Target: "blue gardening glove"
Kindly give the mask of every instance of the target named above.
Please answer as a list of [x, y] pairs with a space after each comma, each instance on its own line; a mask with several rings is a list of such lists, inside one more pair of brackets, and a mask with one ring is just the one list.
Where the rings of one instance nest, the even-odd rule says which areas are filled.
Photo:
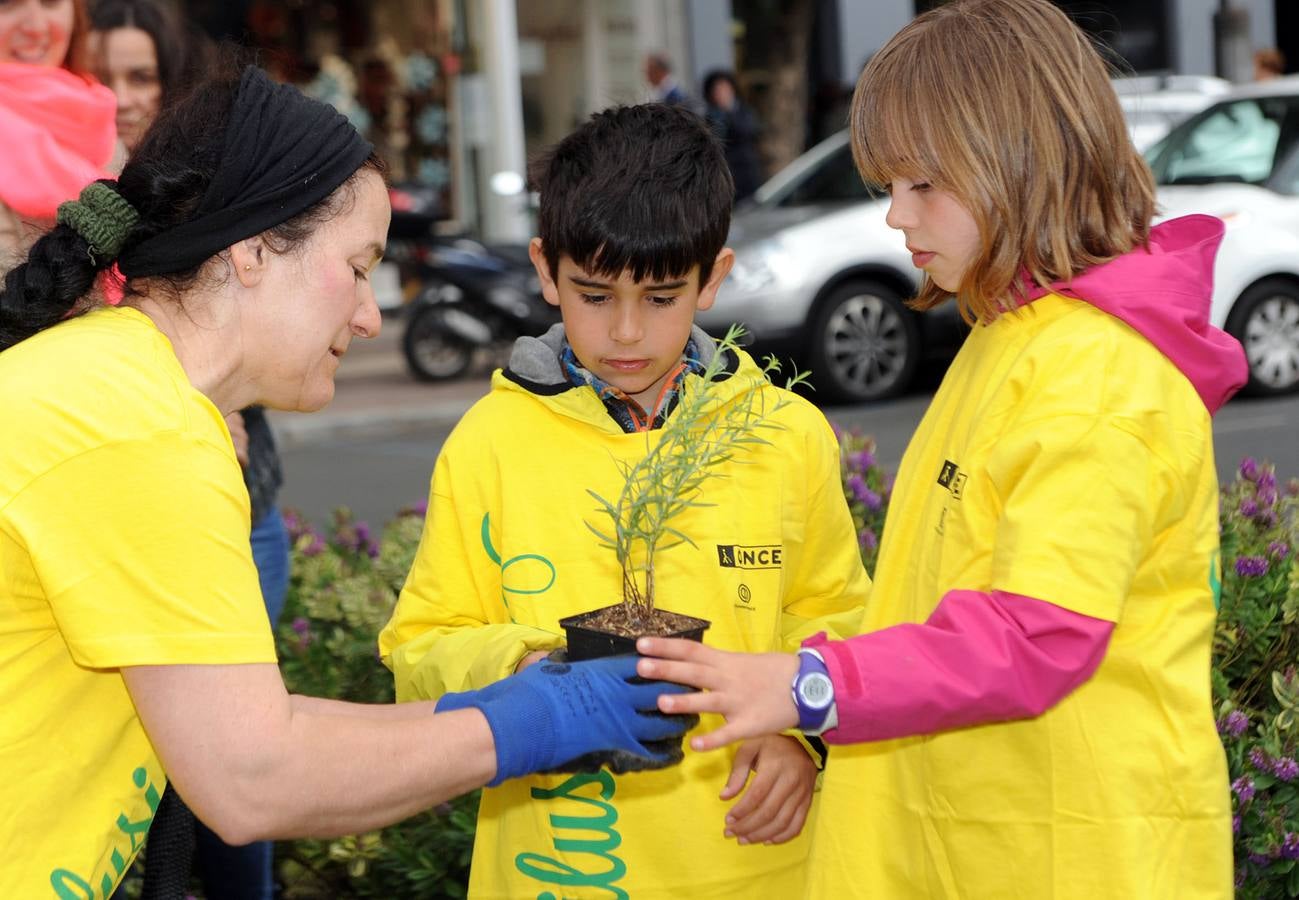
[[680, 736], [692, 724], [683, 718], [641, 715], [641, 711], [656, 712], [658, 695], [687, 691], [683, 686], [662, 682], [631, 683], [636, 676], [636, 655], [628, 655], [574, 663], [539, 662], [519, 673], [480, 690], [445, 694], [436, 705], [437, 713], [472, 707], [482, 711], [494, 736], [498, 771], [490, 787], [507, 779], [554, 768], [578, 756], [596, 751], [617, 749], [648, 758], [660, 759], [642, 743]]

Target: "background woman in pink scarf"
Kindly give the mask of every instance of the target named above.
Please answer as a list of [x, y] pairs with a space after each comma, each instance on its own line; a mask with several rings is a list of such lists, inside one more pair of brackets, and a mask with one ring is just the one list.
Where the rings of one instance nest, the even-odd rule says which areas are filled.
[[82, 0], [11, 0], [0, 4], [0, 133], [6, 137], [0, 144], [0, 270], [9, 268], [43, 230], [53, 225], [58, 204], [76, 197], [85, 185], [105, 175], [116, 146], [114, 95], [85, 73], [83, 58], [88, 19]]

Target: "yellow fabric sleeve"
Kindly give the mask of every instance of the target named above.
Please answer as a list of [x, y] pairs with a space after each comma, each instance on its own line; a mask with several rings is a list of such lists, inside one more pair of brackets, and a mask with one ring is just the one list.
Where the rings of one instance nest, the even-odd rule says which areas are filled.
[[802, 540], [791, 560], [789, 599], [783, 608], [781, 619], [781, 648], [788, 652], [795, 652], [806, 638], [823, 631], [832, 639], [848, 638], [859, 634], [871, 582], [862, 564], [855, 527], [844, 496], [840, 473], [839, 446], [828, 424], [818, 412], [812, 411], [818, 421], [805, 425], [808, 487], [803, 523]]
[[999, 438], [986, 466], [1001, 506], [993, 540], [992, 588], [1047, 601], [1078, 613], [1110, 621], [1118, 621], [1138, 566], [1154, 540], [1152, 521], [1166, 520], [1168, 511], [1158, 507], [1161, 502], [1186, 503], [1175, 493], [1177, 482], [1173, 472], [1143, 438], [1139, 421], [1115, 416], [1064, 415], [1025, 425]]
[[425, 526], [412, 568], [391, 621], [380, 634], [380, 654], [393, 673], [398, 702], [435, 699], [448, 692], [479, 689], [513, 674], [516, 664], [530, 652], [564, 646], [563, 635], [512, 622], [502, 597], [498, 567], [489, 568], [495, 577], [488, 580], [470, 564], [475, 555], [485, 554], [483, 547], [470, 545], [453, 499], [439, 487], [450, 480], [445, 450], [435, 467]]
[[[839, 445], [824, 420], [807, 428], [807, 454], [810, 491], [807, 500], [803, 543], [793, 563], [791, 600], [785, 605], [781, 617], [781, 650], [795, 653], [806, 639], [822, 631], [833, 640], [859, 635], [871, 581], [862, 566], [854, 524], [842, 491]], [[826, 763], [826, 745], [819, 739], [811, 740], [795, 728], [782, 733], [798, 741], [821, 771]]]
[[165, 433], [151, 438], [107, 444], [68, 460], [26, 486], [6, 508], [6, 517], [25, 543], [61, 633], [78, 665], [94, 668], [169, 664], [274, 662], [276, 658], [249, 543], [249, 504], [233, 451], [183, 433]]

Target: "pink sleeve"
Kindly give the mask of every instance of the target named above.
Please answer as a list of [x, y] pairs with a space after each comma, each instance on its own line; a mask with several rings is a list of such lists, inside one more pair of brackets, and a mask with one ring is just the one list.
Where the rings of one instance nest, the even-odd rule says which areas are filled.
[[1104, 656], [1114, 623], [1080, 614], [1039, 599], [1002, 592], [954, 591], [947, 593], [925, 623], [897, 625], [845, 641], [827, 641], [822, 633], [804, 643], [822, 653], [834, 684], [839, 726], [823, 735], [828, 743], [852, 743], [886, 739], [1040, 715], [1092, 676]]

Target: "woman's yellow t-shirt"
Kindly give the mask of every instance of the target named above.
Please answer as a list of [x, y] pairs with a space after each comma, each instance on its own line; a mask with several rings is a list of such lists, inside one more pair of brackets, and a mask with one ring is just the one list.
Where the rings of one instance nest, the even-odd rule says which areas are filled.
[[60, 324], [0, 354], [0, 589], [0, 770], [0, 897], [107, 898], [142, 844], [166, 779], [125, 688], [120, 668], [139, 665], [275, 662], [275, 654], [249, 547], [249, 502], [227, 430], [217, 409], [190, 384], [167, 339], [137, 310], [104, 308]]

